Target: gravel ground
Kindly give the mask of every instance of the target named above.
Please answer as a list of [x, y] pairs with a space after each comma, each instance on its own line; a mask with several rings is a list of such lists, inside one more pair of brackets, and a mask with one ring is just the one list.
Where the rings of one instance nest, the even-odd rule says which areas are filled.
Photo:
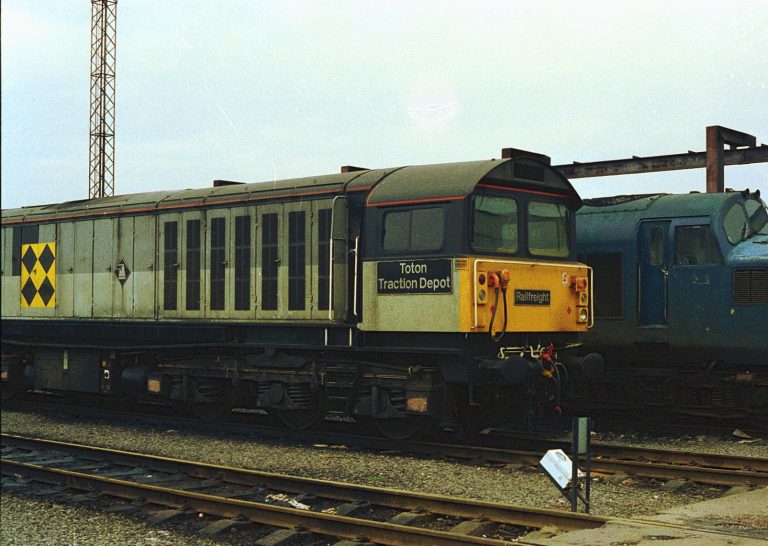
[[115, 545], [157, 546], [214, 545], [223, 543], [184, 534], [179, 532], [148, 525], [125, 516], [100, 512], [84, 508], [56, 504], [44, 501], [30, 499], [14, 494], [9, 494], [4, 492], [0, 501], [0, 512], [2, 519], [0, 530], [0, 541], [4, 546], [61, 545], [82, 546]]
[[[258, 441], [172, 430], [160, 430], [146, 426], [130, 427], [96, 421], [77, 423], [56, 416], [15, 411], [2, 411], [2, 431], [234, 466], [332, 480], [547, 508], [566, 509], [568, 504], [544, 475], [534, 469], [509, 465], [475, 465], [405, 456], [394, 453], [380, 454], [349, 449], [345, 446], [304, 446], [264, 439]], [[2, 544], [214, 544], [218, 542], [167, 534], [159, 527], [150, 527], [126, 517], [63, 506], [59, 506], [6, 494], [3, 498], [0, 537]], [[678, 505], [693, 503], [722, 495], [725, 488], [688, 484], [678, 491], [664, 491], [658, 481], [626, 479], [620, 483], [610, 483], [599, 477], [592, 482], [592, 514], [627, 517], [647, 515]], [[738, 443], [739, 439], [720, 439], [700, 437], [652, 439], [638, 436], [624, 437], [607, 435], [601, 439], [615, 443], [622, 441], [629, 444], [768, 457], [768, 445], [764, 442]], [[78, 534], [91, 527], [110, 530], [105, 540], [80, 539]]]
[[681, 451], [690, 451], [715, 454], [768, 458], [768, 431], [761, 437], [744, 437], [742, 432], [735, 428], [734, 433], [728, 437], [723, 437], [707, 435], [681, 435], [677, 436], [663, 435], [657, 436], [646, 433], [629, 433], [625, 434], [613, 433], [601, 433], [593, 434], [593, 440], [611, 444], [642, 447], [648, 447]]

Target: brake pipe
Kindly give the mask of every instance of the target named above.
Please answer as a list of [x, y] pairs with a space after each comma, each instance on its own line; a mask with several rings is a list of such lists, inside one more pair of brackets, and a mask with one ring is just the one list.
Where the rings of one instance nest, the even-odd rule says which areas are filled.
[[[488, 274], [488, 287], [493, 286], [495, 290], [495, 299], [492, 311], [489, 329], [489, 334], [493, 342], [499, 343], [506, 333], [508, 318], [507, 301], [506, 294], [509, 281], [509, 270], [498, 271]], [[498, 307], [499, 292], [502, 292], [503, 300], [504, 318], [501, 333], [497, 335], [493, 333], [493, 327]]]

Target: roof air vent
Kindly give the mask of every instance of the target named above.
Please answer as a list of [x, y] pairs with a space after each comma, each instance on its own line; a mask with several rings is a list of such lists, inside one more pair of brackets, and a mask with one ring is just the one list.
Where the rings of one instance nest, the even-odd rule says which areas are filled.
[[514, 148], [502, 148], [502, 158], [506, 159], [519, 158], [526, 158], [535, 160], [546, 164], [547, 165], [551, 165], [551, 158], [546, 155], [528, 151]]

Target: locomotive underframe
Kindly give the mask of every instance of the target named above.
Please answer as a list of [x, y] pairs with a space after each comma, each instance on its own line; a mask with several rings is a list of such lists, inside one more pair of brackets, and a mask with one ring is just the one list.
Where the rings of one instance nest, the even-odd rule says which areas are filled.
[[[488, 335], [389, 333], [364, 333], [348, 326], [338, 326], [329, 336], [328, 327], [250, 328], [239, 325], [201, 326], [195, 334], [177, 325], [157, 328], [143, 324], [85, 323], [64, 326], [36, 321], [22, 325], [25, 336], [12, 337], [22, 326], [9, 322], [2, 356], [4, 393], [22, 390], [87, 393], [115, 398], [186, 405], [202, 418], [216, 418], [236, 406], [274, 412], [289, 426], [302, 429], [327, 415], [401, 424], [387, 427], [387, 435], [397, 435], [399, 429], [410, 430], [410, 419], [452, 429], [521, 423], [535, 415], [549, 413], [559, 401], [559, 383], [542, 373], [543, 366], [535, 357], [498, 358], [498, 345], [491, 342]], [[508, 342], [527, 345], [559, 338], [549, 334], [538, 336], [509, 334]], [[45, 333], [58, 332], [57, 343], [35, 344]], [[334, 347], [321, 344], [330, 339], [352, 341], [352, 346]], [[133, 340], [130, 346], [111, 344], [118, 338]], [[178, 332], [196, 343], [182, 343], [174, 336]], [[574, 341], [569, 335], [559, 337], [561, 344]], [[287, 342], [303, 338], [304, 345]], [[268, 347], [262, 341], [271, 337]]]
[[581, 409], [631, 411], [664, 409], [665, 413], [720, 419], [740, 419], [750, 417], [764, 419], [768, 411], [768, 374], [761, 371], [754, 372], [754, 363], [741, 365], [715, 362], [677, 363], [674, 368], [646, 363], [635, 362], [623, 366], [614, 364], [598, 379], [591, 380], [578, 373], [570, 384], [568, 395], [570, 403]]

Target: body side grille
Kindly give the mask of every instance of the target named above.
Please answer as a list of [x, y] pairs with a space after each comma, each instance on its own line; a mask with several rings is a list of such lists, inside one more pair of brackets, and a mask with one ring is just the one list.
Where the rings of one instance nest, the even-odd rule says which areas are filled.
[[743, 269], [734, 271], [733, 296], [733, 303], [737, 305], [744, 304], [768, 304], [768, 270], [764, 269]]

